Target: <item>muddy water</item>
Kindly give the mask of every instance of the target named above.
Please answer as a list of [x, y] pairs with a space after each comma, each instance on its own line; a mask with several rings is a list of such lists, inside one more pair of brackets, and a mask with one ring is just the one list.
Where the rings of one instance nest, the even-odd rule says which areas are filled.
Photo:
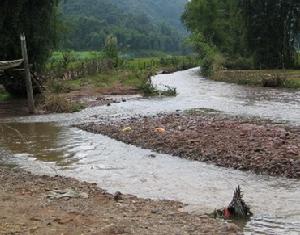
[[206, 108], [215, 109], [230, 114], [234, 115], [255, 116], [270, 119], [277, 121], [283, 121], [295, 124], [300, 126], [300, 91], [291, 90], [241, 86], [233, 84], [211, 81], [199, 76], [199, 69], [193, 69], [191, 70], [178, 72], [174, 74], [154, 76], [153, 83], [164, 89], [164, 85], [172, 86], [177, 88], [178, 93], [177, 97], [164, 98], [142, 99], [130, 100], [130, 102], [115, 104], [109, 107], [95, 107], [86, 109], [75, 115], [71, 114], [54, 115], [30, 117], [12, 118], [5, 120], [11, 122], [50, 122], [52, 121], [65, 123], [74, 123], [92, 121], [102, 118], [125, 117], [136, 115], [152, 115], [161, 112], [172, 112], [176, 110], [183, 110], [191, 108]]
[[283, 90], [252, 88], [213, 82], [201, 78], [192, 70], [169, 75], [160, 75], [154, 78], [155, 83], [160, 83], [177, 86], [179, 94], [176, 98], [157, 98], [149, 100], [145, 99], [135, 100], [120, 104], [114, 104], [110, 107], [99, 107], [85, 110], [77, 114], [57, 115], [2, 120], [0, 127], [0, 146], [9, 152], [6, 162], [14, 163], [34, 172], [39, 173], [59, 174], [74, 177], [91, 182], [97, 182], [102, 187], [112, 192], [117, 190], [143, 197], [157, 199], [175, 199], [190, 205], [185, 209], [194, 213], [206, 211], [210, 212], [215, 208], [223, 207], [230, 201], [234, 187], [240, 184], [244, 191], [246, 201], [252, 206], [255, 216], [244, 227], [245, 234], [249, 233], [268, 234], [300, 234], [300, 181], [287, 179], [253, 175], [249, 173], [225, 169], [203, 163], [184, 160], [166, 155], [155, 154], [155, 159], [149, 156], [153, 152], [118, 142], [106, 137], [85, 132], [66, 126], [69, 124], [103, 119], [125, 117], [133, 115], [150, 115], [163, 111], [173, 111], [178, 109], [195, 108], [214, 108], [230, 114], [253, 115], [282, 121], [286, 121], [299, 125], [300, 112], [299, 107], [300, 96], [299, 92], [290, 92]]
[[243, 172], [219, 168], [205, 163], [189, 161], [155, 153], [155, 158], [149, 156], [152, 152], [118, 142], [106, 137], [89, 133], [73, 128], [63, 127], [47, 123], [20, 123], [14, 124], [1, 125], [2, 129], [6, 134], [1, 140], [1, 145], [6, 146], [14, 157], [10, 161], [36, 173], [47, 174], [58, 174], [75, 177], [79, 179], [97, 183], [111, 192], [118, 190], [142, 197], [157, 199], [173, 199], [189, 204], [186, 210], [193, 212], [210, 212], [217, 208], [223, 208], [231, 199], [234, 186], [240, 185], [245, 192], [245, 199], [252, 206], [255, 216], [245, 227], [245, 232], [259, 232], [263, 234], [282, 234], [290, 232], [300, 233], [300, 180], [292, 180], [256, 175]]

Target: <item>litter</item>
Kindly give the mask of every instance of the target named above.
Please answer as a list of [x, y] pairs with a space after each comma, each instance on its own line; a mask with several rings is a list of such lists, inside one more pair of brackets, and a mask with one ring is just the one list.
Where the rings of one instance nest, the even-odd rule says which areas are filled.
[[155, 132], [160, 133], [164, 133], [167, 131], [163, 128], [155, 128]]
[[122, 129], [122, 132], [128, 132], [132, 130], [132, 128], [130, 127], [126, 127]]

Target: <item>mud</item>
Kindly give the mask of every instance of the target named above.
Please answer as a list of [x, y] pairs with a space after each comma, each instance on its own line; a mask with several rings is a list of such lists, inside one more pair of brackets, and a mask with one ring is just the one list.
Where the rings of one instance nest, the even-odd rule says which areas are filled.
[[[119, 193], [112, 195], [97, 187], [97, 185], [58, 176], [53, 177], [47, 176], [35, 176], [22, 170], [12, 169], [0, 166], [0, 234], [63, 234], [67, 235], [82, 234], [237, 234], [240, 232], [239, 228], [235, 225], [215, 220], [204, 215], [200, 216], [193, 215], [183, 212], [183, 204], [172, 201], [156, 201], [144, 199], [140, 199], [129, 195], [123, 195]], [[72, 198], [52, 199], [46, 198], [52, 190], [63, 190], [71, 188], [76, 191], [88, 194], [88, 198]]]

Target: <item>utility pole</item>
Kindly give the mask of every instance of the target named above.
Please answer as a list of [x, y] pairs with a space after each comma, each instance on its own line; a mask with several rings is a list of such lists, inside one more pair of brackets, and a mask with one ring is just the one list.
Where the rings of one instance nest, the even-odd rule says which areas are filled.
[[32, 83], [29, 66], [27, 48], [25, 35], [23, 34], [20, 35], [22, 54], [24, 62], [24, 69], [26, 86], [28, 103], [28, 109], [31, 114], [35, 113], [34, 101], [33, 94], [33, 90]]

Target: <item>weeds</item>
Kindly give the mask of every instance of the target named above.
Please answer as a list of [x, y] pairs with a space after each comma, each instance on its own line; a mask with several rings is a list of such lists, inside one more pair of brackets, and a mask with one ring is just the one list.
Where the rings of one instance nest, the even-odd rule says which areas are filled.
[[62, 94], [52, 94], [46, 93], [48, 94], [44, 94], [43, 101], [40, 105], [40, 108], [45, 111], [51, 113], [69, 113], [76, 112], [80, 111], [83, 107], [83, 105], [79, 103], [77, 103], [67, 98], [67, 96]]
[[215, 72], [211, 78], [216, 81], [219, 81], [235, 83], [242, 85], [249, 85], [267, 87], [281, 87], [299, 89], [300, 87], [300, 71], [296, 71], [268, 70], [222, 70]]
[[70, 85], [69, 85], [65, 82], [58, 79], [50, 79], [46, 82], [45, 87], [49, 94], [50, 93], [59, 94], [63, 93], [67, 93], [71, 91], [72, 89]]
[[0, 101], [6, 101], [10, 99], [11, 97], [11, 96], [8, 92], [4, 91], [1, 91], [0, 89]]

